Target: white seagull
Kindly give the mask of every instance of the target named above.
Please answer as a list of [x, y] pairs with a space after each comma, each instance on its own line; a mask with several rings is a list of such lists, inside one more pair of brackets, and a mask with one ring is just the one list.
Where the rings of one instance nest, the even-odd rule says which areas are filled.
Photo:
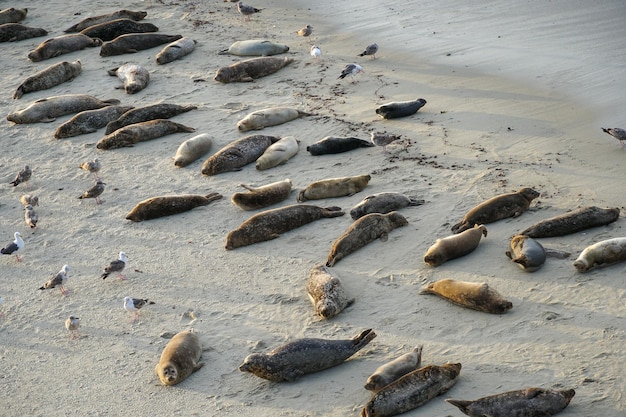
[[128, 260], [126, 253], [122, 251], [118, 254], [118, 259], [110, 262], [110, 264], [104, 268], [104, 273], [100, 276], [103, 280], [107, 278], [110, 273], [117, 272], [121, 281], [127, 279], [122, 273], [125, 267]]
[[147, 299], [139, 299], [126, 296], [124, 299], [124, 309], [129, 312], [134, 312], [135, 314], [133, 321], [134, 323], [139, 317], [141, 307], [142, 308], [148, 304], [155, 304], [154, 302]]
[[17, 252], [24, 248], [24, 242], [19, 232], [15, 232], [14, 235], [15, 240], [4, 248], [0, 249], [0, 254], [10, 255], [15, 253], [16, 258], [19, 263], [22, 260]]
[[343, 69], [338, 79], [343, 79], [347, 76], [349, 75], [351, 76], [353, 80], [352, 82], [354, 82], [354, 76], [360, 72], [364, 72], [362, 67], [361, 66], [357, 64], [351, 63], [352, 64], [347, 64]]
[[321, 50], [317, 45], [313, 45], [310, 49], [310, 55], [314, 57], [316, 59], [320, 58], [321, 54]]
[[246, 21], [250, 21], [250, 15], [261, 12], [261, 9], [256, 8], [248, 5], [242, 4], [244, 3], [240, 0], [237, 4], [237, 9], [240, 14], [244, 17]]

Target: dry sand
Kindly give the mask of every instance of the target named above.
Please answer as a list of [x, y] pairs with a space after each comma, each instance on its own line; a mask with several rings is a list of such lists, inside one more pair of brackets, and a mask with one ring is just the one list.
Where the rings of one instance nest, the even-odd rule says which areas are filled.
[[[22, 232], [26, 245], [23, 263], [3, 255], [0, 332], [0, 402], [3, 415], [59, 416], [174, 415], [336, 416], [357, 415], [370, 396], [362, 387], [373, 369], [423, 343], [425, 363], [462, 362], [461, 380], [449, 392], [407, 415], [462, 415], [442, 398], [470, 399], [529, 386], [575, 388], [576, 395], [562, 416], [620, 416], [626, 411], [626, 313], [623, 263], [579, 275], [571, 264], [580, 251], [596, 241], [625, 235], [623, 221], [566, 237], [541, 240], [547, 246], [572, 252], [570, 259], [550, 259], [536, 274], [525, 273], [504, 256], [510, 235], [538, 221], [586, 205], [623, 208], [623, 149], [599, 127], [624, 127], [625, 12], [623, 2], [554, 1], [539, 5], [501, 0], [476, 2], [438, 1], [409, 2], [261, 1], [250, 4], [265, 9], [246, 24], [230, 2], [153, 2], [97, 2], [31, 1], [1, 6], [29, 7], [26, 25], [46, 28], [53, 37], [83, 18], [124, 8], [149, 11], [147, 19], [164, 32], [196, 38], [198, 48], [184, 59], [161, 67], [153, 62], [159, 47], [130, 55], [101, 58], [96, 47], [38, 63], [30, 63], [25, 55], [46, 37], [2, 44], [2, 114], [25, 107], [34, 100], [60, 94], [83, 93], [136, 106], [165, 102], [196, 105], [200, 108], [172, 119], [197, 129], [194, 134], [176, 134], [128, 148], [102, 152], [94, 148], [104, 131], [55, 141], [53, 131], [71, 116], [46, 124], [15, 125], [5, 121], [0, 128], [2, 139], [0, 214], [1, 235], [8, 243], [16, 230]], [[263, 184], [290, 177], [296, 190], [317, 179], [371, 173], [370, 186], [354, 196], [316, 202], [322, 206], [339, 205], [347, 211], [368, 194], [394, 190], [428, 201], [424, 206], [402, 209], [410, 224], [346, 258], [333, 267], [357, 302], [330, 322], [317, 319], [304, 289], [309, 269], [326, 258], [332, 241], [352, 223], [349, 216], [319, 221], [271, 241], [226, 252], [225, 235], [250, 216], [228, 201], [240, 183]], [[261, 173], [251, 165], [237, 172], [208, 177], [200, 175], [202, 159], [188, 167], [176, 170], [171, 159], [182, 140], [204, 132], [214, 137], [212, 152], [240, 136], [234, 124], [250, 111], [277, 105], [290, 105], [316, 114], [261, 132], [301, 139], [300, 153], [286, 164]], [[270, 383], [236, 369], [244, 357], [301, 337], [348, 338], [369, 327], [379, 335], [347, 364], [288, 383]], [[528, 186], [542, 193], [524, 216], [488, 225], [489, 235], [473, 254], [434, 269], [422, 263], [424, 252], [473, 206], [489, 197]], [[288, 44], [297, 63], [255, 83], [222, 85], [212, 80], [215, 69], [239, 59], [216, 54], [235, 40], [267, 38]], [[206, 347], [204, 368], [174, 388], [160, 386], [153, 370], [166, 341], [158, 335], [190, 327], [189, 309], [198, 317], [192, 324]], [[425, 282], [445, 278], [489, 283], [513, 302], [514, 308], [502, 317], [463, 309], [433, 296], [417, 294]], [[222, 200], [184, 214], [141, 223], [130, 223], [123, 217], [140, 200], [162, 194], [222, 192]], [[392, 144], [386, 157], [378, 147], [338, 155], [311, 157], [304, 148], [327, 135], [352, 135], [367, 139], [371, 130], [386, 130], [410, 138], [408, 149]], [[57, 61], [81, 59], [84, 71], [75, 81], [12, 100], [13, 92], [23, 79]], [[106, 71], [127, 61], [143, 65], [151, 72], [151, 84], [137, 95], [126, 95]], [[424, 97], [429, 103], [414, 117], [383, 122], [373, 111], [380, 103]], [[94, 180], [76, 166], [97, 156], [103, 162], [101, 176], [107, 184], [102, 205], [76, 199]], [[33, 232], [26, 227], [18, 197], [26, 192], [40, 196], [40, 226]], [[70, 264], [69, 295], [36, 289], [65, 263]], [[122, 249], [128, 254], [127, 281], [98, 279], [102, 270]], [[121, 306], [126, 295], [154, 300], [135, 325]], [[7, 184], [25, 163], [34, 168], [29, 190]], [[361, 63], [365, 70], [354, 84], [336, 77], [347, 62]], [[69, 314], [80, 316], [82, 338], [71, 341], [63, 324]], [[379, 44], [378, 60], [355, 57], [371, 41]], [[322, 48], [322, 64], [315, 62], [307, 52], [314, 41]], [[315, 27], [312, 37], [304, 39], [294, 33], [307, 23]], [[295, 202], [296, 191], [285, 204]]]

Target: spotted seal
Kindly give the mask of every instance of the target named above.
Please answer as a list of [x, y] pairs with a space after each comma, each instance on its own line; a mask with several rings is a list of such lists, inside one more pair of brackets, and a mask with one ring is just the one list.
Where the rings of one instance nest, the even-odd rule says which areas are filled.
[[298, 339], [280, 346], [267, 353], [254, 353], [246, 357], [238, 369], [243, 372], [249, 372], [261, 378], [276, 382], [287, 381], [294, 381], [304, 375], [333, 367], [339, 365], [359, 351], [377, 336], [373, 329], [367, 329], [350, 339], [344, 340], [335, 340], [311, 338]]
[[375, 145], [370, 141], [365, 140], [353, 137], [339, 137], [327, 136], [317, 142], [306, 147], [306, 149], [310, 154], [314, 156], [347, 152], [354, 149], [366, 147], [374, 147]]
[[13, 99], [18, 99], [27, 93], [48, 89], [74, 79], [82, 72], [82, 65], [79, 59], [73, 62], [64, 61], [52, 65], [26, 78], [18, 87], [13, 95]]
[[11, 23], [16, 23], [21, 21], [25, 19], [28, 12], [28, 8], [18, 9], [12, 7], [6, 9], [0, 10], [0, 24]]
[[165, 119], [156, 119], [123, 127], [104, 137], [99, 140], [96, 145], [97, 149], [107, 150], [125, 147], [131, 147], [137, 143], [151, 140], [174, 133], [192, 132], [196, 129]]
[[288, 52], [290, 48], [286, 45], [277, 43], [264, 39], [254, 39], [250, 40], [238, 41], [231, 44], [229, 48], [219, 52], [219, 54], [228, 54], [240, 56], [270, 56]]
[[273, 126], [285, 123], [310, 114], [296, 109], [285, 107], [276, 107], [274, 108], [267, 108], [250, 113], [237, 123], [237, 127], [240, 132], [245, 132], [251, 130], [259, 130], [269, 126]]
[[129, 213], [124, 217], [128, 220], [135, 222], [139, 222], [177, 214], [185, 212], [201, 206], [205, 206], [214, 201], [221, 199], [223, 197], [218, 193], [211, 193], [205, 196], [192, 194], [180, 195], [174, 195], [158, 196], [147, 199], [137, 203]]
[[377, 368], [372, 375], [368, 378], [364, 387], [368, 390], [373, 391], [374, 393], [405, 375], [421, 367], [421, 359], [423, 347], [422, 345], [416, 347], [411, 351]]
[[146, 88], [150, 80], [150, 74], [144, 67], [134, 64], [127, 63], [107, 71], [110, 76], [117, 76], [124, 83], [123, 86], [115, 87], [120, 89], [123, 88], [127, 94], [134, 94]]
[[159, 65], [163, 65], [174, 61], [180, 59], [194, 51], [197, 41], [187, 37], [183, 37], [165, 46], [155, 57], [156, 63]]
[[267, 207], [287, 199], [292, 190], [292, 182], [288, 179], [283, 180], [258, 187], [254, 187], [243, 184], [239, 184], [249, 192], [242, 192], [234, 193], [231, 198], [232, 203], [243, 210], [255, 210]]
[[49, 33], [45, 29], [26, 26], [18, 23], [5, 23], [0, 25], [0, 42], [13, 42], [38, 37], [45, 36]]
[[122, 35], [110, 41], [103, 43], [100, 50], [100, 56], [106, 57], [138, 52], [138, 51], [153, 48], [161, 45], [170, 43], [182, 38], [182, 35], [171, 35], [156, 33], [131, 33]]
[[198, 108], [197, 106], [191, 105], [182, 105], [167, 103], [161, 103], [159, 104], [149, 105], [132, 109], [125, 113], [116, 120], [109, 123], [106, 127], [105, 134], [113, 133], [116, 130], [129, 125], [157, 119], [168, 119], [175, 116]]
[[282, 138], [268, 147], [264, 152], [256, 161], [256, 170], [266, 170], [285, 163], [291, 158], [297, 154], [299, 149], [299, 141], [290, 135], [286, 137]]
[[347, 196], [351, 196], [363, 190], [368, 184], [371, 178], [371, 175], [360, 175], [358, 176], [332, 178], [316, 181], [310, 184], [298, 194], [298, 201], [303, 202], [309, 200], [313, 200]]
[[354, 303], [354, 298], [350, 298], [347, 294], [339, 277], [323, 265], [317, 265], [310, 271], [306, 285], [306, 290], [317, 315], [324, 319], [329, 319], [336, 316], [347, 307]]
[[188, 330], [176, 334], [166, 345], [155, 368], [155, 372], [163, 384], [167, 386], [175, 385], [181, 382], [194, 372], [202, 368], [205, 362], [200, 362], [202, 351], [201, 343], [197, 335], [192, 330]]
[[522, 235], [514, 235], [510, 241], [510, 250], [505, 252], [508, 257], [525, 271], [532, 272], [539, 270], [544, 263], [547, 257], [547, 253], [543, 246], [539, 242], [528, 236]]
[[473, 229], [468, 229], [458, 234], [452, 235], [442, 239], [439, 239], [429, 248], [424, 257], [424, 262], [433, 267], [439, 266], [449, 260], [464, 256], [475, 250], [483, 236], [487, 237], [487, 228], [483, 225], [475, 225]]
[[116, 99], [101, 100], [93, 96], [84, 94], [67, 94], [40, 99], [33, 102], [25, 108], [7, 115], [7, 120], [18, 124], [22, 124], [54, 121], [57, 117], [69, 114], [74, 114], [83, 111], [97, 109], [107, 106], [120, 104], [120, 101]]
[[534, 238], [557, 237], [575, 233], [589, 228], [603, 226], [611, 223], [615, 221], [619, 218], [620, 208], [601, 208], [594, 206], [588, 206], [543, 220], [527, 228], [518, 234], [527, 236]]
[[385, 214], [409, 206], [418, 206], [424, 204], [426, 201], [416, 199], [397, 192], [382, 192], [365, 197], [361, 202], [351, 209], [350, 214], [353, 220], [355, 220], [367, 214], [374, 213], [378, 213]]
[[106, 126], [111, 121], [116, 119], [125, 112], [133, 108], [132, 106], [128, 106], [114, 105], [92, 110], [87, 110], [74, 115], [71, 119], [59, 126], [55, 129], [54, 137], [58, 139], [71, 137], [94, 132]]
[[204, 134], [197, 135], [183, 142], [178, 148], [174, 158], [174, 165], [177, 167], [184, 167], [192, 163], [206, 154], [210, 149], [212, 145], [212, 137], [208, 134], [204, 133]]
[[495, 314], [501, 314], [505, 313], [512, 308], [512, 303], [503, 297], [486, 283], [477, 283], [453, 280], [454, 279], [442, 279], [435, 282], [429, 283], [421, 290], [420, 294], [433, 294], [441, 297], [457, 305], [483, 312]]
[[620, 262], [626, 261], [626, 237], [619, 237], [601, 241], [587, 247], [583, 250], [575, 261], [574, 266], [577, 270], [577, 271], [582, 273], [586, 272], [595, 266], [605, 266]]
[[154, 24], [145, 22], [138, 22], [132, 19], [122, 18], [103, 22], [87, 27], [79, 32], [90, 37], [100, 39], [104, 42], [107, 41], [111, 41], [120, 36], [131, 33], [147, 33], [156, 32], [160, 29]]
[[123, 18], [130, 19], [137, 21], [143, 20], [147, 15], [147, 11], [132, 11], [123, 9], [106, 14], [89, 17], [84, 19], [78, 23], [64, 30], [65, 33], [79, 32], [88, 27], [105, 22]]
[[239, 170], [244, 166], [257, 160], [265, 151], [270, 145], [278, 141], [279, 137], [260, 135], [251, 135], [234, 141], [223, 147], [204, 162], [201, 169], [201, 174], [209, 176], [216, 175], [221, 173]]
[[415, 114], [420, 109], [427, 103], [425, 99], [419, 98], [419, 99], [407, 101], [396, 102], [392, 102], [384, 104], [375, 109], [376, 114], [380, 115], [384, 119], [391, 119], [409, 116]]
[[274, 73], [293, 62], [293, 59], [288, 57], [284, 58], [268, 57], [260, 57], [244, 60], [228, 66], [222, 67], [217, 70], [213, 80], [223, 83], [242, 82], [251, 82], [254, 80]]
[[87, 47], [94, 47], [102, 45], [102, 41], [99, 39], [94, 39], [82, 34], [69, 34], [51, 38], [50, 38], [41, 43], [33, 50], [28, 53], [27, 58], [34, 62], [38, 62], [65, 54], [83, 49]]

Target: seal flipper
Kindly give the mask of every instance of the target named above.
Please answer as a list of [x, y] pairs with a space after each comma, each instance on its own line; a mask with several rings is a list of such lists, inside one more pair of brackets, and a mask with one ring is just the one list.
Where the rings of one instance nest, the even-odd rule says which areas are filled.
[[205, 362], [199, 362], [195, 364], [192, 370], [192, 373], [195, 372], [200, 369], [205, 365]]
[[409, 198], [409, 206], [417, 206], [425, 204], [425, 200], [420, 200], [412, 198]]
[[304, 371], [297, 369], [291, 369], [284, 371], [282, 375], [283, 375], [284, 379], [289, 382], [292, 382], [304, 375]]
[[469, 415], [468, 412], [468, 408], [473, 402], [473, 401], [445, 399], [445, 401], [457, 407], [462, 412], [467, 415]]
[[382, 242], [386, 242], [388, 239], [388, 233], [384, 232], [383, 232], [380, 237], [380, 239]]

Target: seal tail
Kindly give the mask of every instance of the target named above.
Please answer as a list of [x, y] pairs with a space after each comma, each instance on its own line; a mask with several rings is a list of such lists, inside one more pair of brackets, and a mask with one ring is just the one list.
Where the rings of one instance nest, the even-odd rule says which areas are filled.
[[208, 201], [206, 202], [210, 202], [218, 200], [222, 198], [223, 197], [221, 194], [217, 193], [209, 193], [211, 194], [207, 194], [205, 197]]
[[101, 101], [110, 105], [119, 105], [121, 103], [120, 100], [116, 99], [109, 99]]
[[468, 412], [468, 408], [473, 402], [471, 401], [461, 400], [445, 399], [445, 401], [457, 407], [462, 412], [465, 414], [469, 415]]
[[223, 49], [225, 50], [220, 50], [218, 53], [218, 55], [225, 55], [229, 53], [229, 49]]
[[356, 351], [361, 349], [377, 336], [375, 332], [371, 329], [366, 329], [358, 335], [352, 338], [352, 342]]
[[417, 206], [425, 204], [425, 200], [418, 200], [413, 198], [409, 198], [409, 206]]
[[323, 216], [327, 218], [330, 218], [342, 216], [346, 213], [339, 207], [337, 206], [330, 206], [332, 207], [327, 207], [323, 209]]

